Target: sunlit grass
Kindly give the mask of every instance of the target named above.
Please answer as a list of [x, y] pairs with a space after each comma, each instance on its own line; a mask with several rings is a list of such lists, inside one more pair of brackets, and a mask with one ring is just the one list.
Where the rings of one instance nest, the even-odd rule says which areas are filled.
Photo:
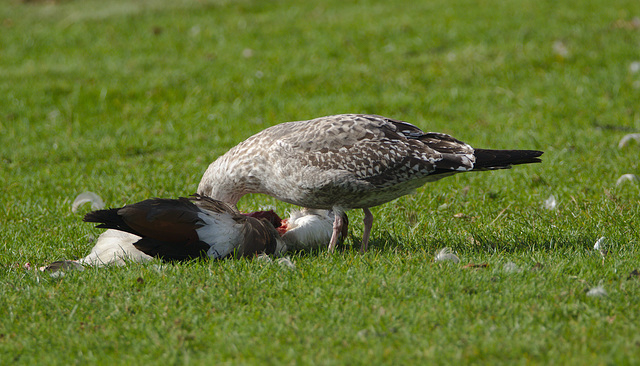
[[[515, 364], [633, 364], [640, 342], [639, 279], [632, 271], [639, 268], [640, 185], [630, 181], [615, 185], [621, 174], [640, 174], [638, 142], [617, 148], [623, 135], [640, 131], [640, 73], [634, 63], [640, 62], [640, 3], [633, 1], [561, 3], [517, 0], [476, 3], [436, 1], [282, 2], [250, 1], [13, 1], [0, 3], [0, 260], [1, 274], [0, 361], [24, 364], [117, 363], [134, 364], [445, 364], [456, 363]], [[81, 191], [96, 191], [110, 207], [154, 197], [174, 197], [192, 194], [208, 164], [239, 141], [275, 123], [347, 112], [374, 113], [407, 120], [426, 130], [450, 133], [476, 147], [543, 149], [543, 163], [501, 171], [460, 175], [427, 185], [415, 194], [372, 209], [375, 219], [370, 253], [358, 254], [362, 212], [350, 212], [350, 236], [333, 256], [325, 252], [294, 255], [295, 270], [272, 262], [240, 260], [163, 265], [159, 262], [67, 273], [57, 278], [28, 269], [56, 260], [86, 256], [99, 231], [80, 221], [88, 206], [73, 214], [70, 204]], [[243, 211], [273, 206], [281, 214], [292, 207], [268, 197], [251, 194], [239, 203]], [[434, 262], [437, 251], [449, 246], [461, 262]], [[606, 256], [593, 249], [595, 241], [606, 236]], [[587, 291], [600, 286], [607, 296], [587, 296]], [[553, 194], [556, 207], [548, 210], [544, 203]]]

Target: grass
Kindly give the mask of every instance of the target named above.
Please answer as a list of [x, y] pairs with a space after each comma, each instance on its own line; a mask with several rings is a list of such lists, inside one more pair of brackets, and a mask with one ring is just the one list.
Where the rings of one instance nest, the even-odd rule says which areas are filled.
[[[617, 143], [624, 134], [640, 131], [640, 74], [631, 66], [640, 60], [639, 2], [630, 0], [561, 2], [521, 1], [328, 1], [320, 3], [293, 1], [24, 1], [0, 3], [0, 273], [0, 361], [21, 364], [166, 364], [452, 364], [634, 364], [640, 347], [640, 278], [629, 274], [639, 267], [640, 187], [631, 183], [615, 186], [619, 175], [640, 172], [637, 142], [619, 150]], [[351, 212], [351, 236], [334, 256], [323, 252], [292, 256], [296, 270], [258, 261], [198, 261], [180, 265], [136, 264], [121, 268], [91, 269], [55, 278], [22, 267], [86, 255], [99, 231], [84, 223], [69, 209], [75, 196], [86, 190], [97, 192], [110, 207], [155, 196], [172, 197], [193, 193], [208, 163], [246, 137], [276, 123], [344, 112], [374, 113], [411, 121], [426, 130], [449, 133], [478, 147], [544, 149], [544, 163], [505, 171], [461, 175], [446, 179], [373, 210], [376, 218], [370, 252], [358, 255], [362, 214]], [[271, 205], [283, 213], [290, 207], [265, 196], [249, 196], [239, 203], [245, 211]], [[432, 261], [436, 252], [445, 245], [453, 248], [461, 259], [459, 264]], [[591, 248], [599, 237], [607, 236], [609, 253], [604, 259]], [[555, 210], [544, 209], [543, 201], [553, 194], [559, 202]], [[586, 291], [600, 285], [608, 294], [602, 297], [587, 296]], [[466, 264], [488, 264], [479, 268], [465, 268]]]

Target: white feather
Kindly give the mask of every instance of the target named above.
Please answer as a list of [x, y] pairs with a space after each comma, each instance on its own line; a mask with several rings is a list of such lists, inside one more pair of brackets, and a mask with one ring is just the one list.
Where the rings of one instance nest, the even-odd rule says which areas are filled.
[[283, 267], [286, 268], [293, 270], [297, 269], [296, 268], [295, 264], [287, 257], [282, 257], [277, 260], [277, 263]]
[[86, 191], [87, 192], [80, 193], [75, 199], [72, 205], [72, 213], [76, 213], [80, 206], [86, 203], [91, 203], [92, 210], [96, 210], [104, 208], [105, 205], [102, 199], [94, 192]]
[[196, 230], [200, 240], [210, 245], [210, 247], [207, 252], [208, 256], [215, 259], [220, 259], [230, 254], [242, 239], [241, 234], [242, 225], [236, 222], [230, 214], [226, 213], [218, 213], [205, 210], [197, 215], [206, 224]]
[[628, 181], [633, 183], [636, 184], [640, 181], [640, 177], [634, 174], [623, 174], [618, 178], [616, 182], [616, 186], [618, 186]]
[[147, 261], [153, 258], [147, 255], [136, 248], [133, 244], [140, 239], [140, 237], [129, 233], [113, 229], [109, 229], [100, 235], [96, 243], [87, 256], [79, 260], [78, 262], [85, 265], [103, 266], [112, 264], [115, 265], [125, 265], [128, 261], [139, 262]]
[[513, 273], [517, 273], [522, 272], [522, 270], [518, 265], [513, 262], [509, 261], [503, 265], [503, 271], [506, 272]]
[[640, 142], [640, 133], [635, 133], [631, 134], [628, 134], [622, 137], [618, 145], [619, 149], [621, 149], [625, 147], [631, 140], [635, 140], [638, 142]]
[[595, 242], [594, 246], [594, 250], [601, 250], [605, 249], [605, 245], [606, 241], [607, 240], [605, 236], [602, 236]]
[[554, 195], [552, 193], [544, 202], [544, 207], [549, 210], [555, 210], [557, 205], [557, 201]]
[[603, 286], [599, 285], [590, 289], [589, 289], [586, 295], [590, 297], [604, 297], [608, 295], [608, 293], [604, 288]]
[[281, 237], [286, 245], [286, 250], [309, 250], [327, 246], [331, 238], [333, 230], [334, 215], [332, 211], [324, 210], [304, 209], [299, 211], [293, 211], [290, 216], [288, 223], [288, 231]]
[[436, 262], [450, 261], [455, 263], [459, 263], [460, 261], [459, 257], [448, 247], [444, 247], [436, 254], [435, 259]]

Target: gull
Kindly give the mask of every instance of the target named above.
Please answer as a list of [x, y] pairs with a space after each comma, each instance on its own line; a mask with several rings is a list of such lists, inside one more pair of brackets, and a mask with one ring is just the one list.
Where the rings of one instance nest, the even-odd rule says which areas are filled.
[[197, 192], [235, 206], [243, 195], [251, 193], [267, 194], [279, 200], [307, 208], [333, 210], [335, 218], [328, 248], [330, 252], [334, 251], [344, 226], [343, 213], [352, 209], [362, 209], [364, 214], [364, 226], [361, 252], [366, 252], [374, 218], [369, 208], [380, 205], [412, 192], [423, 185], [460, 172], [505, 169], [517, 164], [538, 163], [543, 152], [534, 150], [501, 150], [475, 149], [447, 134], [423, 131], [410, 123], [376, 115], [358, 114], [341, 114], [309, 120], [283, 123], [268, 128], [248, 138], [211, 163], [201, 179]]

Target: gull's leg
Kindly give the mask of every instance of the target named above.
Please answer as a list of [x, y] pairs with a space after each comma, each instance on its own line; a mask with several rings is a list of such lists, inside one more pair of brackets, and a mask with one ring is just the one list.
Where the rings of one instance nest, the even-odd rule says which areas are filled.
[[342, 213], [334, 209], [334, 213], [335, 217], [333, 225], [333, 230], [328, 249], [330, 253], [333, 253], [337, 244], [339, 235], [341, 234], [344, 222]]
[[[368, 248], [368, 243], [373, 222], [373, 216], [369, 209], [367, 208], [363, 208], [364, 216], [364, 221], [363, 219], [364, 224], [363, 235], [362, 243], [360, 251], [362, 253], [366, 252]], [[335, 228], [334, 230], [334, 235], [335, 233]]]

